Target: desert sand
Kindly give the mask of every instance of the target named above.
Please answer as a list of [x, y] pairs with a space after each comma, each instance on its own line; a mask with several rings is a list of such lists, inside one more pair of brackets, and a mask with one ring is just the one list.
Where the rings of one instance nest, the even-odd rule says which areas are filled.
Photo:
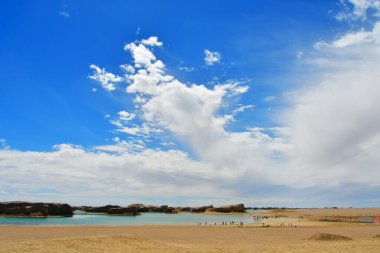
[[[261, 224], [239, 226], [235, 225], [197, 226], [86, 226], [0, 226], [0, 252], [343, 252], [380, 252], [380, 224], [367, 224], [352, 222], [326, 222], [318, 221], [318, 217], [327, 217], [370, 214], [380, 214], [380, 209], [298, 209], [296, 210], [269, 211], [260, 215], [275, 215], [279, 212], [287, 217], [264, 219], [264, 228]], [[297, 217], [304, 216], [303, 220]]]

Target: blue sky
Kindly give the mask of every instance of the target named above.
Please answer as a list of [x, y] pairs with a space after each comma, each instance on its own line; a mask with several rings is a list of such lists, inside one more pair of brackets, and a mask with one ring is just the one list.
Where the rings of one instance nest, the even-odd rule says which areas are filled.
[[[376, 101], [378, 90], [376, 65], [378, 60], [380, 2], [376, 0], [322, 1], [274, 1], [11, 1], [2, 4], [0, 19], [0, 95], [0, 137], [3, 147], [0, 153], [0, 168], [5, 175], [0, 181], [0, 193], [4, 199], [63, 200], [72, 203], [88, 202], [89, 196], [97, 196], [96, 203], [128, 203], [141, 200], [195, 205], [205, 202], [225, 203], [238, 200], [251, 205], [363, 205], [377, 204], [380, 182], [374, 175], [378, 175], [379, 127], [374, 120], [379, 112]], [[143, 83], [137, 75], [139, 69], [148, 72], [149, 85]], [[138, 67], [138, 57], [146, 57], [151, 53], [154, 58], [144, 58], [145, 63]], [[127, 63], [133, 70], [128, 73], [119, 67]], [[152, 66], [159, 61], [166, 66]], [[72, 191], [82, 192], [72, 198]], [[69, 183], [71, 190], [66, 189], [64, 181]], [[207, 61], [206, 49], [212, 57]]]

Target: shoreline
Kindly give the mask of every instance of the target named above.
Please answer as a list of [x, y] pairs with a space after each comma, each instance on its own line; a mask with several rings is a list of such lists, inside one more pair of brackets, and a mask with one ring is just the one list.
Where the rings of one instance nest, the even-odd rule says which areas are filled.
[[[353, 253], [360, 252], [378, 253], [380, 247], [380, 224], [374, 224], [350, 222], [332, 222], [320, 221], [318, 217], [332, 216], [360, 215], [367, 213], [380, 214], [380, 208], [368, 209], [338, 209], [334, 211], [323, 209], [314, 209], [288, 210], [277, 212], [272, 210], [266, 213], [247, 213], [253, 216], [269, 216], [256, 224], [232, 225], [203, 225], [199, 226], [195, 224], [183, 225], [79, 225], [0, 225], [0, 252], [51, 252], [55, 253], [104, 252], [157, 252], [168, 253], [197, 252], [201, 253], [218, 252], [300, 252]], [[327, 235], [327, 237], [319, 236], [321, 234]], [[282, 217], [273, 218], [277, 215]], [[303, 219], [298, 217], [303, 215]], [[339, 238], [348, 238], [343, 240]]]

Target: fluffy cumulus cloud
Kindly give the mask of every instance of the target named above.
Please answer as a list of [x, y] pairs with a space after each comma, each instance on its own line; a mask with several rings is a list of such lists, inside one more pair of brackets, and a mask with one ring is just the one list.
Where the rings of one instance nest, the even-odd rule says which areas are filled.
[[[258, 182], [265, 177], [266, 158], [274, 150], [283, 149], [282, 145], [272, 144], [277, 139], [259, 131], [230, 132], [225, 130], [226, 125], [234, 115], [252, 107], [251, 105], [242, 105], [230, 113], [224, 114], [220, 112], [230, 98], [239, 96], [249, 90], [247, 85], [236, 80], [210, 87], [200, 84], [186, 84], [166, 73], [164, 63], [156, 57], [152, 50], [146, 47], [147, 41], [151, 41], [150, 47], [163, 45], [158, 40], [150, 38], [141, 42], [125, 44], [125, 50], [132, 55], [133, 61], [131, 65], [120, 65], [125, 74], [123, 78], [94, 65], [90, 67], [96, 71], [91, 77], [99, 82], [104, 87], [110, 90], [110, 85], [123, 79], [126, 85], [125, 92], [135, 94], [134, 101], [138, 107], [138, 122], [135, 113], [123, 110], [118, 112], [115, 118], [111, 118], [110, 122], [116, 126], [116, 132], [120, 134], [124, 133], [135, 138], [124, 140], [115, 137], [115, 144], [93, 147], [89, 149], [65, 144], [58, 146], [54, 152], [22, 152], [10, 150], [1, 153], [3, 163], [10, 176], [1, 178], [11, 189], [17, 180], [10, 175], [15, 171], [25, 175], [25, 184], [19, 185], [21, 190], [30, 185], [43, 185], [47, 188], [53, 188], [58, 192], [65, 192], [65, 188], [61, 188], [55, 184], [53, 178], [58, 178], [71, 181], [64, 185], [73, 184], [72, 189], [84, 190], [93, 192], [102, 191], [112, 195], [118, 192], [141, 195], [159, 194], [189, 196], [209, 195], [216, 197], [234, 196], [234, 191], [241, 182], [241, 178]], [[154, 134], [170, 134], [175, 140], [179, 140], [188, 146], [189, 151], [170, 149], [165, 151], [158, 149], [151, 149], [145, 145]], [[116, 191], [105, 190], [110, 187]], [[27, 168], [27, 164], [35, 164]]]
[[141, 42], [141, 44], [148, 46], [162, 46], [164, 42], [158, 41], [158, 37], [156, 36], [152, 36], [147, 39], [143, 39]]
[[122, 77], [112, 74], [114, 73], [107, 72], [103, 67], [103, 69], [93, 64], [89, 66], [91, 67], [90, 68], [94, 70], [94, 71], [93, 75], [90, 75], [89, 78], [93, 79], [99, 82], [104, 89], [110, 91], [116, 90], [115, 89], [115, 83], [118, 83], [123, 81]]
[[[116, 82], [125, 85], [125, 91], [134, 97], [135, 111], [123, 110], [110, 117], [110, 121], [115, 127], [115, 143], [87, 148], [65, 144], [56, 146], [52, 152], [25, 152], [14, 150], [8, 147], [0, 151], [0, 158], [2, 170], [1, 191], [7, 191], [6, 196], [24, 196], [33, 192], [38, 196], [47, 198], [64, 197], [79, 195], [77, 203], [89, 196], [100, 196], [97, 201], [103, 203], [105, 198], [128, 201], [142, 199], [150, 195], [158, 199], [164, 196], [179, 196], [188, 203], [200, 196], [204, 198], [212, 197], [221, 203], [239, 200], [248, 203], [303, 203], [314, 197], [323, 203], [335, 196], [335, 200], [350, 190], [380, 192], [380, 99], [380, 73], [377, 69], [380, 65], [379, 22], [372, 29], [350, 32], [334, 40], [324, 42], [309, 55], [307, 51], [302, 59], [315, 73], [302, 89], [286, 92], [287, 107], [276, 113], [277, 125], [272, 127], [247, 126], [246, 130], [232, 132], [228, 126], [234, 119], [235, 115], [254, 107], [249, 104], [230, 104], [249, 90], [248, 85], [237, 81], [231, 81], [210, 86], [186, 83], [167, 73], [165, 63], [157, 57], [154, 48], [164, 45], [155, 37], [125, 45], [124, 49], [133, 59], [132, 63], [120, 65], [123, 77], [92, 65], [94, 73], [91, 77], [109, 91]], [[158, 136], [163, 147], [151, 147], [149, 143]], [[256, 194], [264, 195], [263, 188], [269, 198], [263, 202]], [[274, 97], [266, 97], [265, 101], [274, 103]]]
[[127, 112], [128, 111], [119, 111], [118, 113], [120, 120], [127, 121], [133, 120], [135, 118], [135, 114]]
[[207, 49], [205, 49], [204, 54], [205, 52], [205, 56], [204, 60], [206, 65], [210, 65], [210, 66], [215, 64], [216, 63], [220, 62], [221, 58], [221, 54], [218, 52], [213, 52]]
[[[244, 182], [291, 187], [343, 187], [349, 185], [363, 185], [378, 188], [380, 175], [378, 154], [380, 147], [379, 110], [380, 106], [378, 98], [380, 94], [379, 75], [377, 69], [380, 64], [379, 23], [375, 23], [372, 29], [350, 32], [330, 42], [323, 42], [323, 46], [317, 47], [314, 58], [309, 62], [315, 71], [314, 79], [308, 87], [288, 93], [289, 106], [278, 114], [278, 126], [267, 129], [252, 127], [242, 132], [226, 131], [226, 124], [233, 119], [233, 115], [251, 107], [251, 105], [242, 105], [228, 114], [222, 115], [218, 113], [220, 109], [226, 102], [225, 97], [241, 94], [247, 92], [247, 87], [238, 83], [219, 84], [210, 89], [202, 85], [185, 85], [175, 78], [165, 74], [164, 64], [151, 55], [151, 51], [144, 47], [140, 54], [149, 56], [145, 62], [135, 58], [135, 67], [139, 68], [134, 75], [129, 75], [130, 83], [126, 90], [148, 98], [142, 104], [142, 117], [146, 123], [173, 133], [188, 144], [207, 170], [229, 182], [232, 189], [240, 191], [238, 185]], [[126, 48], [135, 56], [140, 49], [141, 45], [127, 44]], [[274, 101], [270, 98], [265, 101]]]

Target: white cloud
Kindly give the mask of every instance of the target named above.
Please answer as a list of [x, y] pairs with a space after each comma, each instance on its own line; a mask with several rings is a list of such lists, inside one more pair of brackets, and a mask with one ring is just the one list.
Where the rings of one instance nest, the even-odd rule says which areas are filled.
[[[77, 146], [63, 144], [56, 146], [56, 151], [48, 152], [14, 151], [4, 150], [0, 151], [2, 177], [0, 178], [1, 185], [14, 194], [6, 195], [10, 198], [16, 196], [28, 199], [35, 197], [33, 192], [44, 189], [50, 189], [58, 193], [48, 196], [43, 196], [44, 201], [52, 200], [66, 201], [70, 203], [83, 204], [88, 203], [92, 204], [104, 201], [112, 201], [112, 197], [119, 198], [118, 201], [126, 203], [132, 198], [140, 198], [146, 196], [158, 197], [171, 194], [178, 194], [179, 191], [188, 196], [197, 196], [203, 191], [213, 193], [212, 189], [207, 184], [205, 179], [211, 176], [209, 170], [205, 170], [203, 165], [195, 161], [191, 161], [184, 152], [171, 150], [165, 152], [147, 149], [136, 154], [125, 152], [129, 148], [122, 145], [99, 146], [89, 150]], [[196, 180], [190, 178], [196, 176]]]
[[360, 31], [360, 36], [355, 36], [351, 33], [344, 35], [339, 39], [327, 44], [331, 47], [324, 47], [319, 50], [317, 58], [325, 60], [314, 65], [314, 76], [310, 78], [313, 85], [295, 92], [288, 98], [293, 106], [282, 112], [282, 123], [287, 126], [288, 132], [282, 136], [292, 144], [292, 149], [287, 155], [288, 162], [287, 167], [284, 171], [297, 185], [340, 185], [349, 184], [374, 185], [379, 182], [380, 172], [377, 166], [380, 162], [378, 154], [380, 150], [380, 99], [380, 87], [378, 82], [380, 75], [378, 68], [380, 64], [380, 45], [378, 41], [378, 36], [379, 23], [376, 23], [372, 31], [368, 32]]
[[218, 52], [213, 52], [207, 49], [205, 49], [205, 58], [204, 58], [206, 65], [210, 65], [210, 66], [214, 64], [215, 63], [216, 63], [220, 62], [221, 58], [221, 54]]
[[234, 115], [245, 111], [247, 109], [254, 108], [254, 106], [252, 105], [245, 105], [238, 107], [239, 108], [233, 110], [232, 112]]
[[117, 144], [107, 145], [101, 145], [93, 147], [93, 150], [113, 154], [127, 154], [127, 153], [131, 154], [135, 154], [143, 151], [147, 149], [145, 144], [143, 141], [135, 140], [129, 140], [128, 142], [120, 139], [119, 137], [115, 137], [111, 139]]
[[[378, 136], [379, 129], [375, 126], [380, 125], [374, 118], [380, 118], [380, 115], [375, 115], [380, 107], [376, 98], [380, 95], [376, 83], [379, 78], [376, 69], [379, 64], [378, 42], [374, 39], [361, 44], [355, 51], [347, 51], [345, 46], [332, 46], [325, 50], [321, 49], [319, 57], [324, 57], [326, 61], [339, 65], [339, 68], [316, 71], [316, 76], [322, 76], [326, 79], [322, 81], [316, 80], [309, 88], [295, 92], [291, 99], [293, 106], [283, 112], [280, 123], [283, 127], [276, 129], [262, 129], [252, 128], [247, 132], [232, 132], [224, 130], [226, 123], [231, 119], [231, 115], [218, 115], [218, 111], [225, 103], [225, 98], [246, 92], [249, 87], [234, 83], [217, 85], [210, 89], [200, 85], [185, 85], [173, 77], [167, 78], [162, 64], [156, 66], [156, 59], [149, 61], [142, 70], [144, 74], [144, 85], [140, 85], [141, 79], [131, 76], [131, 83], [127, 90], [129, 92], [138, 92], [149, 96], [142, 106], [142, 118], [150, 124], [171, 132], [189, 144], [202, 162], [218, 168], [218, 174], [236, 183], [243, 175], [254, 181], [258, 179], [288, 187], [333, 186], [348, 184], [377, 184], [380, 177], [372, 177], [376, 167], [368, 165], [378, 163], [375, 153], [378, 143], [368, 136]], [[341, 64], [347, 60], [347, 52], [352, 57], [350, 65]], [[376, 34], [376, 25], [370, 34]], [[275, 99], [268, 96], [267, 101]], [[354, 176], [347, 178], [347, 173]], [[366, 55], [373, 55], [369, 59]], [[361, 171], [356, 170], [360, 167]]]
[[352, 46], [359, 46], [363, 44], [370, 43], [375, 43], [379, 44], [380, 42], [380, 22], [377, 22], [371, 31], [366, 31], [362, 29], [359, 31], [355, 32], [351, 32], [344, 35], [330, 43], [329, 43], [322, 41], [318, 42], [313, 46], [317, 49], [322, 49], [323, 47], [342, 48]]
[[[234, 111], [225, 111], [230, 101], [247, 92], [249, 87], [242, 82], [231, 81], [209, 87], [201, 84], [186, 84], [165, 72], [165, 64], [154, 55], [151, 49], [140, 43], [129, 43], [124, 47], [132, 55], [134, 67], [125, 77], [126, 92], [135, 94], [134, 103], [138, 104], [139, 111], [134, 114], [121, 110], [116, 119], [109, 121], [114, 125], [119, 136], [126, 132], [132, 138], [127, 141], [118, 137], [113, 145], [102, 145], [86, 149], [81, 147], [66, 144], [60, 145], [53, 152], [28, 152], [5, 150], [0, 151], [2, 175], [0, 182], [6, 189], [27, 191], [32, 188], [38, 188], [42, 185], [52, 188], [63, 194], [77, 193], [124, 198], [126, 193], [138, 197], [149, 196], [208, 196], [235, 199], [239, 196], [252, 196], [257, 191], [275, 188], [273, 198], [288, 199], [279, 193], [296, 188], [303, 188], [303, 192], [307, 192], [309, 187], [329, 191], [349, 185], [364, 187], [380, 185], [379, 157], [380, 149], [380, 87], [377, 82], [380, 78], [378, 69], [380, 56], [379, 43], [374, 39], [359, 43], [347, 43], [343, 46], [322, 47], [316, 53], [318, 59], [324, 59], [325, 66], [313, 65], [315, 76], [310, 76], [306, 88], [289, 93], [289, 107], [277, 113], [278, 127], [262, 128], [253, 126], [241, 131], [231, 131], [226, 125], [233, 119], [233, 115], [251, 107], [251, 105], [241, 105]], [[167, 134], [187, 148], [181, 151], [178, 146], [166, 151], [148, 148], [149, 138], [155, 134]], [[96, 73], [92, 77], [103, 85], [120, 80], [118, 76], [92, 65]], [[377, 23], [375, 28], [368, 32], [375, 38]], [[326, 44], [334, 46], [334, 41]], [[160, 139], [161, 143], [171, 143]], [[268, 102], [274, 98], [267, 97]]]
[[[233, 189], [229, 187], [222, 189], [225, 182], [236, 185], [243, 174], [245, 179], [251, 178], [255, 181], [259, 180], [264, 165], [267, 161], [263, 157], [274, 148], [271, 141], [266, 140], [256, 132], [229, 132], [223, 129], [232, 116], [228, 114], [220, 114], [219, 110], [225, 105], [226, 99], [247, 92], [248, 86], [236, 81], [232, 81], [209, 88], [203, 85], [191, 84], [187, 85], [165, 73], [164, 65], [162, 61], [156, 59], [152, 52], [141, 44], [130, 43], [124, 47], [131, 52], [137, 71], [127, 76], [128, 80], [127, 92], [137, 94], [135, 101], [141, 104], [141, 119], [143, 123], [139, 125], [130, 121], [136, 117], [125, 111], [118, 112], [118, 119], [111, 120], [111, 123], [117, 127], [116, 132], [125, 133], [139, 137], [149, 137], [155, 133], [168, 132], [187, 144], [199, 158], [199, 160], [192, 159], [181, 150], [157, 151], [146, 149], [137, 154], [140, 158], [142, 154], [149, 153], [149, 159], [146, 166], [147, 171], [159, 166], [160, 174], [164, 172], [167, 178], [159, 178], [155, 183], [159, 188], [164, 184], [177, 194], [179, 187], [172, 183], [168, 184], [168, 178], [175, 178], [177, 182], [184, 182], [192, 184], [192, 180], [204, 190], [224, 195], [228, 192], [232, 193]], [[134, 145], [130, 146], [119, 141], [116, 145], [108, 145], [98, 146], [94, 148], [106, 157], [113, 155], [112, 159], [118, 160], [114, 153], [125, 156], [130, 155], [139, 147]], [[92, 152], [75, 147], [70, 153], [78, 153], [93, 156]], [[233, 113], [237, 113], [251, 107], [250, 105], [243, 105]], [[123, 173], [128, 173], [129, 168], [141, 168], [130, 163]], [[181, 183], [181, 192], [185, 195], [194, 193], [183, 188]], [[164, 159], [161, 165], [156, 159], [171, 156], [169, 160]], [[140, 173], [147, 174], [144, 169], [140, 169]], [[257, 156], [251, 157], [255, 152]], [[140, 181], [135, 185], [141, 185]], [[253, 164], [258, 167], [252, 168]]]
[[370, 42], [374, 40], [373, 34], [371, 32], [367, 32], [362, 30], [362, 31], [347, 34], [343, 36], [337, 40], [332, 43], [331, 46], [336, 48], [349, 46], [354, 45], [359, 45], [363, 43], [366, 43]]
[[136, 95], [135, 99], [132, 101], [135, 103], [140, 103], [144, 104], [147, 100], [144, 96], [140, 95]]
[[156, 36], [152, 36], [147, 39], [143, 39], [141, 42], [141, 44], [148, 46], [162, 46], [163, 44], [163, 42], [158, 41], [158, 37]]
[[151, 62], [151, 61], [156, 59], [154, 55], [148, 50], [147, 50], [145, 46], [141, 44], [137, 45], [135, 43], [131, 43], [126, 45], [125, 44], [124, 50], [128, 51], [127, 50], [132, 52], [133, 53], [133, 57], [135, 60], [135, 66], [136, 68], [140, 68], [142, 65], [146, 65]]
[[128, 64], [123, 64], [119, 66], [121, 69], [128, 73], [135, 73], [135, 68], [132, 66]]
[[102, 69], [97, 66], [93, 64], [89, 66], [91, 67], [90, 68], [94, 70], [94, 74], [88, 77], [90, 78], [99, 82], [100, 82], [101, 86], [106, 90], [111, 91], [115, 90], [115, 83], [121, 82], [124, 80], [119, 76], [118, 76], [106, 71], [104, 68]]
[[120, 115], [118, 120], [110, 120], [111, 124], [117, 127], [116, 132], [129, 134], [130, 135], [140, 136], [145, 138], [149, 138], [152, 134], [157, 133], [161, 133], [162, 131], [161, 129], [153, 127], [146, 123], [143, 123], [141, 126], [135, 123], [131, 123], [128, 121], [132, 120], [127, 118], [121, 116]]
[[129, 121], [134, 119], [136, 115], [132, 113], [130, 113], [126, 111], [120, 111], [118, 112], [119, 118], [120, 120], [125, 121]]

